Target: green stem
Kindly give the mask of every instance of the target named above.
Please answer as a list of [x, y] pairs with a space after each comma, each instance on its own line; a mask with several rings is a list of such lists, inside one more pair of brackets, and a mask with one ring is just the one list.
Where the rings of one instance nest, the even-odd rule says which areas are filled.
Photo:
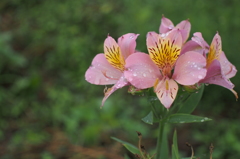
[[159, 122], [159, 129], [157, 143], [156, 155], [156, 159], [160, 159], [161, 153], [162, 140], [163, 138], [163, 133], [165, 122], [166, 121], [162, 120]]

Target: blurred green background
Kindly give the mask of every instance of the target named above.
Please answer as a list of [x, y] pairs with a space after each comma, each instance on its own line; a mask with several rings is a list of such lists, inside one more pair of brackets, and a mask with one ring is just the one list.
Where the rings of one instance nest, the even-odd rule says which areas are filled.
[[[137, 40], [137, 49], [147, 53], [145, 42], [147, 31], [158, 31], [162, 13], [176, 24], [185, 19], [189, 19], [192, 25], [191, 34], [200, 31], [207, 42], [210, 43], [217, 30], [222, 38], [223, 48], [229, 60], [239, 69], [240, 65], [240, 39], [240, 0], [220, 0], [216, 1], [198, 0], [151, 0], [147, 1], [141, 0], [18, 0], [0, 0], [0, 156], [4, 159], [20, 158], [25, 159], [39, 158], [43, 159], [72, 158], [82, 158], [86, 159], [97, 158], [101, 159], [110, 158], [118, 159], [127, 158], [127, 153], [123, 147], [108, 137], [113, 136], [123, 139], [136, 145], [138, 140], [135, 130], [143, 133], [145, 147], [150, 151], [155, 147], [157, 125], [152, 126], [144, 124], [140, 119], [149, 113], [150, 108], [145, 97], [131, 95], [126, 93], [127, 88], [120, 89], [108, 99], [104, 107], [100, 109], [104, 86], [97, 86], [87, 83], [84, 76], [85, 72], [90, 65], [93, 58], [97, 53], [103, 52], [103, 43], [108, 33], [116, 39], [122, 35], [131, 32], [140, 34]], [[175, 125], [169, 128], [169, 138], [172, 137], [173, 127], [178, 130], [179, 147], [183, 157], [190, 156], [191, 152], [184, 142], [190, 142], [193, 146], [197, 157], [209, 159], [209, 147], [212, 142], [214, 147], [213, 158], [224, 159], [235, 159], [240, 158], [240, 107], [233, 94], [228, 90], [218, 86], [211, 85], [206, 87], [203, 98], [193, 114], [206, 116], [214, 120], [210, 122], [194, 124]], [[235, 90], [240, 93], [240, 75], [238, 74], [231, 80], [235, 85]]]

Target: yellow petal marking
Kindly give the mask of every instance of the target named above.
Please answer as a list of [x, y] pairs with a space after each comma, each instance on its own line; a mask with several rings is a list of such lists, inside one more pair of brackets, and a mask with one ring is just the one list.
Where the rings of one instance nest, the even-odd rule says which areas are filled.
[[171, 75], [171, 71], [180, 53], [181, 48], [179, 46], [175, 45], [174, 44], [174, 40], [172, 41], [169, 40], [171, 39], [165, 39], [159, 38], [158, 43], [156, 42], [154, 47], [149, 47], [148, 49], [150, 57], [155, 64], [159, 67], [163, 74], [164, 75], [170, 76]]
[[117, 69], [121, 71], [124, 71], [125, 67], [124, 69], [125, 61], [121, 53], [121, 51], [119, 47], [120, 46], [116, 46], [112, 45], [114, 46], [110, 47], [105, 46], [105, 48], [106, 48], [104, 53], [105, 55], [105, 57], [110, 64]]
[[169, 90], [169, 84], [167, 79], [166, 82], [166, 90]]
[[216, 40], [216, 44], [212, 43], [210, 46], [209, 52], [207, 58], [207, 67], [211, 64], [213, 60], [217, 59], [218, 60], [220, 55], [222, 51], [221, 41], [218, 40], [218, 39], [214, 39]]

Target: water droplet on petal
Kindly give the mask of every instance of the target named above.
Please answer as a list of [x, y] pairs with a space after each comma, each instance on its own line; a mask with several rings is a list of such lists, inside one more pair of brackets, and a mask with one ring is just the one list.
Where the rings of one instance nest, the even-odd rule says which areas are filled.
[[137, 76], [137, 73], [133, 73], [133, 76]]
[[143, 77], [146, 77], [146, 75], [147, 74], [143, 73]]
[[198, 78], [201, 79], [204, 77], [202, 75], [198, 75]]

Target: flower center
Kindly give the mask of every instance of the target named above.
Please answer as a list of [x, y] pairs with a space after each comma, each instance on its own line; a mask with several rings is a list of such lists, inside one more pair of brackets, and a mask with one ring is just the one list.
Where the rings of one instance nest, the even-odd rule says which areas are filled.
[[119, 47], [120, 46], [116, 46], [112, 45], [114, 46], [110, 47], [105, 46], [105, 48], [106, 48], [104, 53], [105, 57], [110, 64], [117, 69], [121, 71], [124, 71], [125, 67], [124, 68], [125, 62], [125, 61], [121, 53], [121, 51]]
[[171, 41], [168, 39], [163, 39], [159, 38], [159, 41], [155, 43], [155, 47], [148, 48], [149, 53], [150, 57], [152, 60], [159, 68], [162, 72], [162, 74], [168, 76], [168, 77], [171, 76], [171, 71], [180, 53], [180, 47], [175, 45], [174, 46], [174, 41], [175, 40]]

